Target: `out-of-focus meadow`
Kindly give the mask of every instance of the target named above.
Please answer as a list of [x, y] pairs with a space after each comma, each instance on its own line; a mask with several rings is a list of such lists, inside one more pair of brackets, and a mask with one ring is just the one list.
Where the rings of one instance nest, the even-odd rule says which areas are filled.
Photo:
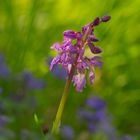
[[[83, 140], [87, 135], [86, 128], [80, 126], [77, 122], [77, 111], [84, 103], [86, 98], [93, 96], [99, 97], [105, 101], [107, 105], [107, 111], [112, 120], [112, 126], [115, 130], [118, 137], [125, 135], [129, 135], [135, 140], [140, 140], [140, 65], [140, 0], [110, 0], [97, 0], [99, 1], [91, 0], [19, 0], [1, 0], [0, 3], [0, 139], [3, 140], [22, 139], [20, 140], [42, 139], [41, 127], [46, 127], [51, 128], [64, 86], [65, 82], [61, 73], [54, 74], [49, 71], [49, 59], [57, 54], [49, 49], [54, 42], [61, 42], [63, 38], [62, 34], [64, 30], [71, 29], [76, 31], [80, 31], [82, 26], [92, 21], [97, 16], [109, 15], [113, 18], [108, 23], [103, 24], [96, 28], [95, 32], [100, 41], [98, 44], [103, 50], [102, 56], [104, 64], [102, 69], [96, 69], [96, 78], [93, 87], [88, 84], [82, 93], [77, 93], [72, 85], [63, 116], [62, 124], [71, 126], [74, 130], [75, 135], [78, 135], [73, 139]], [[102, 136], [94, 136], [91, 137], [96, 140], [104, 140], [109, 139]], [[35, 123], [36, 114], [39, 120], [39, 124]]]

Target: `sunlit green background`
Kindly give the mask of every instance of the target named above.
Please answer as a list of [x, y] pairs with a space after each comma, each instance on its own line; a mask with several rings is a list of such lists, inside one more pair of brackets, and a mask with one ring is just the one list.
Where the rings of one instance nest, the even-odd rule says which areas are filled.
[[31, 93], [36, 99], [38, 103], [37, 106], [32, 113], [23, 113], [26, 112], [30, 112], [29, 107], [24, 107], [23, 110], [20, 110], [21, 114], [16, 116], [13, 111], [9, 114], [16, 118], [10, 127], [18, 132], [23, 128], [27, 128], [33, 131], [39, 129], [35, 124], [33, 114], [36, 113], [43, 124], [47, 124], [51, 128], [63, 89], [64, 87], [65, 81], [57, 79], [49, 71], [46, 60], [50, 56], [55, 56], [55, 53], [50, 50], [50, 46], [57, 41], [61, 42], [63, 38], [62, 34], [64, 30], [70, 29], [80, 31], [82, 26], [92, 21], [96, 16], [111, 15], [111, 21], [96, 28], [95, 32], [100, 40], [99, 44], [103, 51], [102, 55], [104, 63], [102, 70], [96, 69], [96, 78], [95, 83], [92, 87], [88, 84], [83, 93], [76, 93], [75, 89], [71, 86], [70, 94], [63, 117], [63, 124], [69, 124], [76, 128], [74, 120], [75, 118], [76, 111], [86, 98], [92, 95], [97, 95], [103, 98], [107, 102], [109, 111], [113, 117], [113, 124], [117, 129], [119, 134], [127, 133], [133, 136], [137, 139], [140, 139], [139, 132], [140, 134], [140, 1], [138, 0], [61, 0], [0, 0], [0, 52], [4, 54], [8, 65], [14, 74], [18, 73], [26, 69], [32, 71], [37, 77], [41, 77], [47, 81], [47, 86], [45, 90]]

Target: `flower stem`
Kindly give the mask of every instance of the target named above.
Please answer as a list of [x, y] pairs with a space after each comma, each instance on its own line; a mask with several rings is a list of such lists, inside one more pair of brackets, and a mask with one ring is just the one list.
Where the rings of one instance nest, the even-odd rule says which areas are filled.
[[67, 80], [65, 86], [62, 97], [61, 98], [61, 99], [58, 109], [55, 120], [53, 123], [53, 125], [51, 133], [53, 134], [57, 134], [59, 131], [59, 129], [61, 122], [62, 115], [66, 101], [69, 93], [69, 90], [73, 75], [75, 69], [73, 65]]

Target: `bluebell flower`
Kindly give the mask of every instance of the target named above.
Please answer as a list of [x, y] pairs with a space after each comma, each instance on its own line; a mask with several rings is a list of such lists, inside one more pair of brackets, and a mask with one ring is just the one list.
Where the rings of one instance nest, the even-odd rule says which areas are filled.
[[81, 119], [85, 121], [90, 122], [97, 121], [97, 118], [95, 112], [90, 111], [85, 109], [79, 109], [77, 114], [79, 119]]
[[24, 81], [26, 86], [30, 89], [40, 89], [44, 88], [46, 83], [45, 82], [44, 80], [40, 79], [38, 79], [34, 77], [33, 76], [31, 72], [25, 71], [24, 73], [23, 71], [22, 77]]
[[0, 115], [0, 127], [4, 127], [6, 125], [11, 122], [11, 119], [8, 117], [4, 115]]
[[62, 137], [67, 140], [73, 140], [74, 138], [74, 133], [73, 129], [69, 126], [65, 125], [66, 126], [61, 127], [60, 132]]
[[86, 105], [88, 105], [88, 106], [96, 109], [99, 110], [105, 109], [106, 105], [105, 101], [104, 101], [98, 97], [92, 97], [86, 100]]
[[6, 64], [5, 63], [4, 57], [1, 53], [0, 56], [0, 77], [1, 77], [5, 79], [7, 79], [10, 75], [10, 70]]

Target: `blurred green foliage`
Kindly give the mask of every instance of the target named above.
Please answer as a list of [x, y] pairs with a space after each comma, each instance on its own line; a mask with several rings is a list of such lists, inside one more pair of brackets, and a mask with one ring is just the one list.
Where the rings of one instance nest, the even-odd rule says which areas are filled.
[[[65, 82], [58, 79], [50, 74], [49, 69], [47, 65], [46, 58], [56, 55], [50, 49], [50, 47], [54, 42], [62, 40], [62, 32], [67, 29], [70, 29], [80, 31], [82, 26], [92, 21], [96, 16], [111, 15], [112, 18], [110, 22], [97, 27], [95, 33], [100, 40], [99, 44], [104, 51], [102, 55], [104, 63], [103, 69], [100, 70], [96, 69], [96, 80], [94, 86], [87, 86], [82, 94], [76, 93], [73, 87], [72, 87], [65, 111], [63, 117], [63, 123], [70, 124], [75, 127], [74, 119], [77, 108], [79, 107], [88, 96], [95, 95], [100, 96], [106, 100], [109, 108], [107, 109], [112, 113], [114, 120], [114, 125], [118, 130], [118, 134], [126, 133], [138, 136], [140, 132], [140, 64], [139, 66], [140, 58], [140, 0], [110, 0], [97, 0], [99, 1], [91, 0], [86, 1], [82, 0], [0, 0], [0, 52], [5, 54], [7, 63], [15, 75], [24, 69], [28, 69], [38, 76], [42, 77], [47, 80], [47, 88], [41, 92], [38, 91], [33, 94], [37, 98], [38, 105], [33, 112], [37, 113], [39, 118], [50, 127], [52, 126], [52, 121], [55, 115], [63, 89]], [[24, 127], [34, 128], [35, 122], [26, 123], [28, 117], [30, 116], [30, 120], [34, 118], [33, 114], [29, 114], [20, 120], [24, 122]], [[20, 125], [17, 125], [18, 129], [22, 129]]]

